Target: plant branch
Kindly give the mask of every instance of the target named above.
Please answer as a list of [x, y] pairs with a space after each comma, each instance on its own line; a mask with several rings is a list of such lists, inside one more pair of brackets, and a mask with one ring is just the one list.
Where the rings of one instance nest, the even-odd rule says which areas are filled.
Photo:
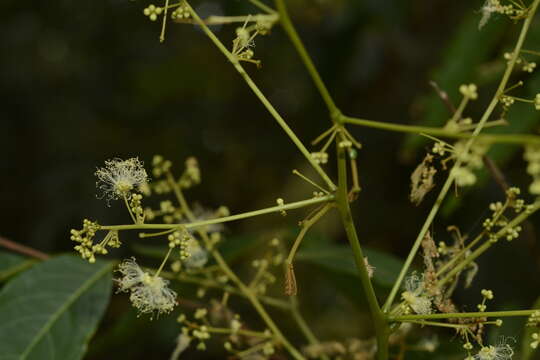
[[[447, 282], [478, 257], [481, 255], [494, 244], [497, 243], [487, 240], [480, 246], [469, 255], [460, 263], [454, 267], [448, 272], [444, 278], [437, 282], [438, 286], [444, 285]], [[533, 204], [533, 208], [527, 212], [525, 211], [508, 223], [505, 227], [501, 229], [496, 233], [495, 238], [498, 239], [506, 233], [508, 229], [518, 225], [526, 219], [540, 208], [540, 201]]]
[[327, 195], [319, 197], [266, 208], [213, 219], [199, 221], [183, 224], [140, 224], [118, 225], [105, 225], [100, 227], [101, 230], [145, 230], [173, 229], [181, 227], [188, 229], [192, 229], [202, 227], [209, 225], [230, 222], [267, 214], [297, 209], [305, 207], [332, 201], [334, 200], [334, 195]]
[[378, 347], [377, 355], [377, 359], [382, 360], [387, 360], [388, 356], [388, 340], [389, 328], [385, 316], [381, 310], [372, 285], [365, 262], [363, 253], [358, 239], [349, 204], [348, 188], [347, 183], [347, 169], [345, 149], [336, 144], [338, 160], [338, 186], [336, 203], [339, 210], [344, 228], [352, 250], [356, 265], [360, 278], [362, 287], [366, 296], [372, 319], [374, 324]]
[[317, 162], [313, 158], [301, 141], [290, 127], [260, 90], [247, 73], [242, 66], [236, 55], [232, 54], [215, 35], [187, 2], [186, 3], [193, 18], [198, 24], [204, 32], [222, 53], [232, 64], [256, 96], [293, 142], [315, 170], [321, 177], [324, 180], [331, 191], [335, 190], [336, 186]]
[[507, 311], [485, 312], [475, 312], [453, 313], [430, 314], [416, 315], [409, 315], [389, 316], [388, 320], [394, 322], [398, 321], [400, 322], [412, 320], [424, 320], [431, 319], [429, 320], [442, 319], [471, 318], [475, 318], [504, 317], [525, 316], [529, 316], [538, 311], [537, 309], [535, 310], [519, 310]]
[[0, 237], [0, 246], [8, 249], [14, 252], [42, 260], [47, 260], [50, 256], [47, 254], [30, 247], [26, 246], [5, 238]]
[[[464, 153], [468, 153], [474, 141], [477, 137], [494, 110], [498, 103], [501, 95], [503, 94], [524, 42], [533, 18], [536, 12], [540, 0], [534, 0], [527, 17], [524, 22], [517, 42], [515, 46], [511, 60], [509, 62], [497, 89], [491, 101], [478, 124], [464, 148]], [[443, 201], [455, 178], [455, 170], [461, 166], [461, 162], [459, 159], [454, 165], [435, 202], [408, 256], [396, 282], [393, 287], [389, 296], [383, 307], [383, 311], [387, 312], [392, 304], [399, 288], [420, 246], [423, 239], [435, 217]]]
[[[470, 139], [474, 134], [467, 132], [458, 132], [450, 131], [444, 128], [436, 127], [416, 126], [412, 125], [398, 124], [371, 120], [356, 118], [343, 115], [341, 120], [345, 123], [396, 132], [400, 132], [417, 134], [421, 133], [445, 138]], [[540, 136], [535, 135], [523, 134], [479, 134], [477, 139], [492, 143], [523, 144], [540, 144]]]

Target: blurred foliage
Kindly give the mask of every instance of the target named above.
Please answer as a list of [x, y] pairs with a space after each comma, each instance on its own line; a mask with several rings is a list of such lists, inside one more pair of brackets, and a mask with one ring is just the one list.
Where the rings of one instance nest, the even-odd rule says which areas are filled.
[[[148, 3], [119, 0], [84, 2], [25, 2], [2, 0], [0, 44], [0, 94], [3, 106], [0, 128], [1, 157], [0, 168], [0, 235], [52, 254], [71, 250], [68, 231], [79, 226], [85, 216], [106, 223], [121, 223], [127, 218], [119, 203], [108, 207], [94, 196], [94, 171], [106, 158], [138, 156], [148, 163], [155, 152], [173, 160], [179, 169], [187, 155], [198, 157], [204, 182], [187, 196], [207, 206], [227, 205], [233, 213], [273, 205], [278, 196], [290, 201], [311, 196], [311, 187], [289, 173], [294, 167], [311, 176], [302, 157], [210, 42], [192, 26], [169, 25], [166, 44], [158, 43], [159, 24], [148, 22], [141, 12]], [[471, 110], [471, 116], [487, 102], [503, 65], [501, 54], [508, 49], [515, 30], [507, 20], [494, 18], [481, 32], [476, 29], [482, 1], [452, 2], [437, 0], [398, 1], [394, 0], [289, 0], [290, 11], [300, 33], [338, 105], [347, 115], [400, 123], [439, 125], [447, 121], [448, 112], [427, 83], [433, 79], [456, 101], [457, 85], [474, 81], [481, 84], [480, 99]], [[434, 198], [430, 194], [418, 209], [408, 202], [409, 178], [417, 160], [422, 159], [425, 143], [417, 138], [365, 128], [353, 128], [351, 132], [365, 145], [358, 158], [363, 191], [353, 209], [360, 239], [370, 260], [375, 266], [378, 295], [384, 295], [400, 261], [407, 253]], [[325, 246], [308, 248], [315, 235], [305, 238], [297, 271], [302, 309], [321, 340], [367, 336], [370, 331], [361, 296], [345, 250], [347, 245], [337, 217], [328, 216], [315, 229]], [[271, 35], [257, 42], [256, 54], [263, 62], [263, 69], [249, 68], [251, 75], [306, 144], [330, 125], [323, 104], [284, 33], [277, 26]], [[497, 296], [490, 310], [530, 307], [538, 294], [540, 257], [533, 218], [519, 242], [500, 244], [479, 260], [480, 272], [472, 288], [456, 293], [457, 305], [477, 303], [479, 288], [492, 288]], [[122, 359], [168, 358], [179, 330], [172, 316], [151, 322], [137, 317], [124, 296], [114, 297], [90, 347], [89, 359], [107, 359], [112, 351], [122, 347]], [[257, 254], [261, 244], [276, 236], [291, 242], [291, 230], [305, 214], [291, 211], [286, 218], [274, 215], [228, 224], [224, 255], [238, 263]], [[458, 224], [465, 233], [477, 231], [488, 203], [502, 198], [503, 194], [491, 178], [485, 175], [484, 187], [457, 196], [451, 211], [432, 228], [436, 241], [447, 240], [446, 225]], [[503, 166], [508, 181], [525, 189], [529, 184], [518, 147], [498, 146], [489, 155]], [[407, 359], [463, 359], [459, 344], [449, 332], [439, 332], [440, 350], [434, 354], [411, 352]], [[245, 14], [254, 10], [246, 1], [194, 1], [201, 14]], [[502, 131], [522, 132], [536, 129], [539, 117], [529, 106], [516, 105], [509, 115], [510, 126]], [[28, 260], [0, 254], [0, 277], [4, 279]], [[135, 252], [163, 250], [134, 236], [123, 239]], [[530, 96], [538, 91], [540, 76], [533, 74], [518, 95]], [[242, 298], [231, 302], [251, 322], [259, 321]], [[180, 283], [177, 290], [183, 299], [195, 299], [196, 287]], [[232, 40], [234, 27], [213, 28], [227, 42]], [[535, 21], [529, 42], [533, 48], [540, 38], [540, 24]], [[192, 351], [187, 356], [215, 359], [219, 354]], [[125, 247], [111, 257], [129, 257], [131, 248]], [[286, 332], [296, 332], [293, 323], [283, 319]], [[516, 281], [521, 274], [527, 274], [527, 281]], [[241, 275], [250, 270], [239, 265]]]

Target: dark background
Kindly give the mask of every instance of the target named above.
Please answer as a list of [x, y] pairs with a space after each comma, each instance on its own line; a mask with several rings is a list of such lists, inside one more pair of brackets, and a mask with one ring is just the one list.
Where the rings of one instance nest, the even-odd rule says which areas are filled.
[[[290, 173], [294, 167], [317, 179], [306, 162], [230, 65], [205, 36], [192, 26], [169, 23], [166, 43], [158, 43], [160, 24], [150, 22], [141, 12], [148, 3], [116, 0], [77, 2], [63, 0], [51, 2], [3, 1], [1, 7], [0, 56], [0, 235], [50, 253], [70, 251], [69, 228], [78, 228], [85, 216], [108, 224], [128, 221], [120, 206], [96, 199], [94, 170], [110, 157], [138, 157], [148, 164], [155, 153], [173, 160], [179, 173], [187, 156], [198, 157], [204, 182], [188, 194], [191, 200], [210, 207], [226, 205], [235, 213], [274, 205], [277, 196], [291, 202], [309, 197], [313, 189]], [[458, 103], [457, 86], [474, 81], [480, 86], [480, 97], [466, 113], [477, 117], [488, 102], [503, 69], [502, 53], [512, 48], [518, 27], [506, 19], [494, 18], [480, 33], [477, 28], [482, 1], [463, 2], [423, 0], [315, 1], [297, 0], [288, 2], [292, 18], [336, 102], [345, 114], [374, 120], [411, 124], [443, 125], [450, 115], [427, 83], [434, 79]], [[408, 202], [409, 177], [428, 145], [418, 138], [353, 126], [349, 129], [364, 146], [358, 157], [363, 190], [353, 208], [362, 244], [404, 258], [433, 202], [433, 194], [418, 208]], [[330, 125], [326, 109], [284, 32], [277, 25], [270, 36], [257, 38], [256, 57], [264, 62], [261, 70], [245, 65], [252, 77], [306, 145]], [[538, 295], [539, 255], [534, 229], [535, 215], [521, 238], [510, 246], [503, 241], [479, 261], [480, 271], [473, 288], [457, 294], [457, 301], [471, 307], [479, 301], [479, 288], [491, 288], [497, 296], [490, 310], [530, 307]], [[166, 358], [172, 349], [171, 335], [179, 329], [166, 321], [147, 322], [135, 319], [124, 298], [115, 297], [105, 322], [97, 336], [92, 358], [103, 359], [111, 349], [126, 346], [125, 359]], [[305, 307], [322, 339], [329, 340], [332, 336], [353, 337], [366, 331], [361, 324], [342, 325], [353, 314], [362, 320], [362, 309], [326, 282], [309, 285], [304, 279], [311, 300]], [[489, 176], [483, 176], [479, 186], [448, 201], [433, 228], [437, 241], [449, 239], [444, 227], [454, 224], [469, 233], [479, 230], [489, 202], [502, 199], [503, 193]], [[255, 238], [276, 236], [294, 227], [306, 212], [292, 212], [285, 218], [273, 215], [228, 225], [228, 234]], [[530, 182], [519, 147], [499, 146], [491, 153], [511, 183], [525, 190]], [[200, 14], [239, 15], [256, 11], [246, 0], [193, 1]], [[538, 115], [531, 106], [515, 105], [508, 116], [511, 132], [536, 132]], [[334, 215], [315, 230], [336, 243], [346, 242]], [[527, 84], [515, 94], [531, 97], [538, 92], [540, 77], [519, 75]], [[539, 49], [540, 24], [534, 22], [527, 48]], [[522, 320], [509, 321], [504, 333], [519, 338]], [[227, 45], [233, 39], [234, 26], [214, 29]], [[134, 323], [112, 336], [111, 331], [120, 318]], [[452, 334], [441, 333], [441, 342], [451, 341]], [[317, 270], [300, 268], [300, 282], [303, 273]], [[451, 345], [459, 350], [461, 345], [455, 339]], [[335, 174], [332, 164], [327, 165], [329, 172]], [[135, 345], [137, 336], [145, 341]]]

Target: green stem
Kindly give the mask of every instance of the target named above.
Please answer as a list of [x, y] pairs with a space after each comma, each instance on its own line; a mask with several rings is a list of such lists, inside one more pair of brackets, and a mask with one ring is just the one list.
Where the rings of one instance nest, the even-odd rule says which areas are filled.
[[172, 247], [169, 247], [169, 249], [164, 259], [160, 265], [160, 266], [156, 272], [154, 276], [155, 278], [158, 277], [167, 261], [173, 249]]
[[[224, 217], [183, 224], [186, 229], [190, 229], [202, 227], [209, 225], [229, 222], [266, 214], [282, 212], [283, 211], [292, 210], [314, 205], [333, 201], [335, 197], [332, 195], [323, 196], [314, 198], [271, 207]], [[99, 227], [102, 230], [126, 230], [149, 229], [175, 229], [180, 226], [177, 224], [130, 224], [128, 225], [108, 225]]]
[[131, 218], [135, 225], [136, 223], [137, 225], [137, 221], [130, 207], [126, 196], [124, 194], [124, 197], [123, 197], [125, 205], [129, 213]]
[[457, 109], [454, 113], [450, 121], [450, 123], [456, 123], [461, 119], [463, 111], [468, 103], [469, 99], [468, 97], [464, 96], [463, 96], [462, 100], [459, 105]]
[[399, 322], [404, 322], [421, 325], [424, 326], [431, 326], [440, 327], [453, 328], [457, 330], [460, 329], [469, 327], [466, 325], [452, 324], [440, 322], [427, 321], [421, 320], [402, 320]]
[[430, 314], [418, 315], [411, 315], [389, 316], [389, 321], [393, 322], [400, 321], [400, 322], [412, 320], [424, 320], [431, 319], [429, 320], [442, 319], [471, 318], [476, 318], [503, 317], [507, 317], [522, 316], [527, 317], [538, 311], [536, 308], [536, 310], [532, 309], [533, 310], [519, 310], [507, 311], [485, 312], [475, 312], [453, 313]]
[[272, 338], [268, 334], [261, 332], [240, 329], [236, 331], [231, 330], [233, 329], [227, 328], [219, 328], [206, 326], [206, 330], [211, 333], [220, 334], [236, 334], [244, 336], [255, 337], [257, 337], [267, 339]]
[[[444, 272], [450, 268], [459, 260], [471, 250], [474, 246], [480, 242], [483, 237], [489, 233], [485, 228], [481, 233], [474, 238], [471, 242], [456, 254], [452, 256], [452, 258], [439, 269], [437, 270], [436, 275], [438, 277], [444, 273]], [[510, 201], [506, 200], [503, 206], [493, 218], [493, 223], [496, 224], [508, 206], [509, 202]]]
[[388, 342], [389, 328], [385, 316], [381, 310], [365, 264], [364, 256], [358, 239], [349, 204], [347, 181], [347, 175], [346, 156], [345, 149], [336, 144], [338, 160], [338, 186], [336, 202], [346, 234], [350, 244], [360, 278], [362, 287], [367, 300], [370, 312], [374, 325], [378, 347], [377, 356], [377, 360], [388, 360]]
[[[532, 5], [529, 13], [523, 25], [511, 59], [496, 91], [491, 101], [478, 124], [464, 148], [464, 153], [468, 153], [474, 141], [491, 115], [499, 101], [500, 95], [504, 93], [504, 90], [514, 67], [540, 0], [535, 0]], [[422, 241], [438, 211], [440, 206], [446, 195], [454, 179], [454, 170], [462, 164], [458, 159], [454, 165], [447, 179], [417, 238], [395, 283], [387, 300], [384, 305], [383, 310], [387, 312], [392, 304], [399, 288], [420, 246]]]
[[[180, 273], [181, 274], [176, 274], [168, 272], [162, 272], [161, 275], [164, 278], [189, 283], [197, 284], [201, 286], [212, 288], [220, 289], [226, 292], [237, 295], [245, 297], [245, 294], [244, 294], [236, 288], [232, 286], [220, 283], [216, 281], [209, 279], [205, 279]], [[275, 307], [284, 310], [290, 310], [290, 304], [282, 300], [272, 297], [262, 295], [258, 295], [259, 300], [267, 305]]]
[[330, 208], [330, 204], [327, 204], [321, 209], [313, 216], [309, 219], [302, 222], [301, 229], [290, 251], [286, 260], [286, 264], [292, 264], [294, 257], [301, 242], [308, 230], [319, 220], [325, 215]]
[[296, 49], [313, 81], [325, 103], [331, 116], [333, 121], [335, 122], [335, 117], [339, 117], [340, 112], [319, 74], [303, 44], [289, 16], [284, 0], [275, 0], [276, 8], [279, 14], [281, 23], [283, 28]]
[[[376, 121], [344, 116], [342, 116], [342, 120], [346, 123], [396, 132], [412, 133], [417, 134], [422, 133], [441, 137], [461, 139], [470, 139], [473, 135], [470, 133], [462, 133], [450, 131], [444, 128], [408, 125]], [[525, 144], [540, 144], [540, 136], [525, 134], [480, 134], [477, 139], [492, 143]]]
[[326, 183], [331, 191], [335, 190], [336, 186], [317, 162], [312, 157], [310, 153], [286, 122], [260, 90], [241, 65], [237, 57], [229, 51], [191, 7], [186, 1], [186, 4], [193, 18], [203, 31], [223, 54], [232, 64], [256, 96], [293, 142], [311, 165]]

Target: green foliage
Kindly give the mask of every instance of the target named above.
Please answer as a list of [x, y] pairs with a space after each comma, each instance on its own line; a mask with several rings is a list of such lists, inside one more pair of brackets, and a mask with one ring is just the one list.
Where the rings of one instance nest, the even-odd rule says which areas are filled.
[[93, 265], [73, 256], [65, 255], [50, 259], [33, 267], [12, 280], [0, 291], [0, 346], [1, 352], [0, 359], [6, 360], [15, 359], [37, 359], [42, 360], [55, 359], [70, 360], [81, 359], [86, 350], [88, 341], [95, 331], [108, 303], [111, 290], [111, 273], [112, 263], [100, 261]]

